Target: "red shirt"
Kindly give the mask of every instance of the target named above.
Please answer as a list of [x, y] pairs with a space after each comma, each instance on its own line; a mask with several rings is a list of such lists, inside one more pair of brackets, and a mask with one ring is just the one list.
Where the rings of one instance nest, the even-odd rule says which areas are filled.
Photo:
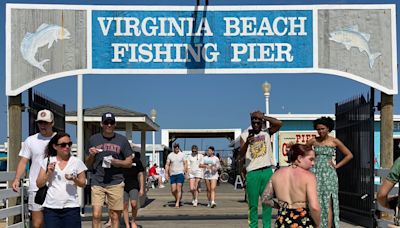
[[148, 174], [150, 176], [157, 175], [156, 168], [157, 167], [153, 166], [149, 169]]

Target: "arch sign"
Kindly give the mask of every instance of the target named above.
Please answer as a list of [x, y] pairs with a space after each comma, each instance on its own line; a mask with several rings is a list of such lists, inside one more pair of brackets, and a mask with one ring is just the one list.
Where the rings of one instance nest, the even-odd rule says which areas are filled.
[[355, 5], [335, 5], [227, 6], [120, 6], [68, 5], [17, 4], [6, 4], [6, 95], [14, 96], [31, 87], [48, 80], [78, 74], [203, 74], [288, 73], [322, 73], [342, 76], [368, 85], [389, 94], [397, 94], [397, 59], [395, 4]]

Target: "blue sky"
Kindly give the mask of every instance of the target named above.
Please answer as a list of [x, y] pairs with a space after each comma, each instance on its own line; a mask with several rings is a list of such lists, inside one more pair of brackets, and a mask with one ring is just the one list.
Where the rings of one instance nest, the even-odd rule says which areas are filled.
[[[140, 112], [147, 113], [154, 107], [158, 112], [157, 123], [163, 128], [246, 128], [249, 123], [249, 112], [256, 110], [265, 110], [265, 100], [261, 87], [264, 81], [270, 82], [272, 86], [270, 101], [270, 110], [271, 114], [278, 113], [309, 114], [320, 113], [334, 113], [335, 103], [369, 91], [369, 87], [356, 81], [333, 75], [309, 74], [252, 74], [236, 75], [84, 75], [84, 109], [104, 104], [108, 104], [122, 107]], [[35, 90], [61, 103], [65, 103], [68, 111], [76, 110], [76, 76], [72, 76], [47, 82], [34, 87]], [[209, 0], [210, 5], [264, 5], [305, 4], [392, 3], [398, 4], [400, 1], [330, 1], [326, 0], [314, 1], [298, 1], [292, 0], [278, 1], [256, 0]], [[108, 1], [100, 1], [74, 0], [64, 1], [58, 0], [51, 3], [58, 4], [100, 4], [127, 5], [194, 5], [196, 0], [171, 0], [167, 1], [153, 0], [138, 0], [130, 2], [120, 0]], [[7, 99], [5, 95], [5, 51], [0, 53], [0, 67], [3, 73], [0, 82], [0, 145], [6, 140], [6, 121]], [[187, 149], [193, 143], [205, 146], [216, 145], [217, 149], [226, 149], [227, 140], [197, 140], [187, 141]], [[394, 108], [395, 114], [400, 114], [400, 99], [397, 94], [394, 98]], [[5, 50], [5, 32], [3, 22], [0, 39], [2, 50]], [[46, 3], [46, 1], [30, 1], [6, 1], [10, 3]], [[27, 136], [26, 124], [27, 115], [23, 114], [24, 126], [23, 139]], [[5, 21], [5, 1], [0, 9], [1, 18]], [[23, 102], [27, 103], [27, 93], [23, 92]], [[380, 92], [376, 91], [376, 101], [380, 100]], [[397, 20], [397, 31], [400, 31], [399, 26], [399, 20]], [[152, 135], [148, 134], [147, 138], [149, 143]], [[158, 131], [156, 142], [160, 143]], [[400, 15], [398, 5], [396, 15]], [[74, 127], [67, 130], [73, 131]]]

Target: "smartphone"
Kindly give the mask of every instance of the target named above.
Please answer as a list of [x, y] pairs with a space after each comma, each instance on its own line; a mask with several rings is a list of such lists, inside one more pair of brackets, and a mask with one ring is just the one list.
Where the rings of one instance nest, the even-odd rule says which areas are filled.
[[254, 129], [250, 129], [248, 130], [249, 134], [249, 137], [252, 136], [256, 135], [255, 134], [255, 130]]

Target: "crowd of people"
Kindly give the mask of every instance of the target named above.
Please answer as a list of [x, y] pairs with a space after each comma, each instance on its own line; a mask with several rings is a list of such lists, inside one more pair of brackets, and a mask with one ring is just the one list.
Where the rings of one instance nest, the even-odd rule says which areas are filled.
[[[13, 191], [18, 191], [27, 164], [31, 161], [29, 172], [28, 207], [31, 213], [32, 228], [47, 227], [81, 227], [80, 206], [78, 199], [78, 187], [84, 188], [87, 182], [85, 171], [90, 170], [92, 174], [90, 183], [92, 211], [92, 228], [101, 227], [102, 212], [103, 206], [107, 206], [109, 218], [107, 224], [111, 227], [119, 227], [120, 219], [123, 214], [125, 227], [136, 227], [136, 218], [139, 205], [139, 197], [144, 195], [145, 187], [145, 169], [140, 159], [140, 153], [134, 153], [126, 137], [115, 132], [116, 122], [114, 114], [109, 112], [104, 113], [101, 118], [101, 132], [91, 136], [88, 143], [88, 148], [84, 162], [71, 155], [72, 141], [70, 135], [65, 132], [53, 132], [54, 116], [50, 110], [40, 110], [37, 116], [36, 122], [40, 133], [27, 137], [19, 154], [20, 158], [12, 185]], [[192, 205], [197, 207], [200, 180], [205, 179], [209, 207], [215, 207], [215, 192], [221, 160], [214, 155], [214, 147], [210, 146], [206, 156], [198, 153], [198, 147], [193, 144], [191, 156], [187, 159], [179, 148], [179, 144], [175, 144], [173, 152], [168, 155], [164, 172], [161, 176], [157, 171], [158, 164], [154, 164], [149, 170], [148, 177], [152, 180], [157, 182], [159, 188], [164, 188], [164, 181], [170, 181], [171, 191], [175, 199], [175, 207], [179, 208], [181, 204], [182, 185], [185, 179], [189, 179], [190, 187], [193, 197]], [[39, 203], [36, 199], [38, 190], [47, 187], [44, 202]], [[128, 211], [129, 205], [132, 209], [130, 217]]]
[[[110, 219], [111, 227], [118, 227], [122, 211], [126, 227], [136, 227], [135, 219], [138, 207], [138, 197], [144, 195], [144, 169], [140, 159], [139, 154], [135, 155], [126, 137], [115, 132], [116, 121], [113, 113], [108, 112], [103, 114], [100, 125], [103, 131], [90, 137], [86, 158], [84, 162], [71, 155], [72, 142], [69, 134], [63, 132], [53, 133], [54, 115], [50, 110], [42, 110], [38, 112], [36, 121], [40, 133], [27, 137], [19, 154], [20, 158], [17, 166], [16, 175], [12, 185], [14, 191], [19, 191], [20, 180], [24, 173], [26, 166], [31, 159], [29, 178], [29, 186], [28, 207], [32, 215], [32, 228], [49, 227], [81, 227], [80, 204], [78, 198], [77, 187], [85, 187], [86, 183], [85, 171], [89, 169], [92, 171], [91, 183], [92, 221], [92, 228], [101, 227], [102, 207], [107, 204]], [[36, 199], [39, 188], [43, 188], [47, 185], [47, 192], [43, 203], [39, 203]], [[129, 222], [128, 208], [129, 202], [132, 208], [132, 220]]]
[[198, 145], [192, 145], [192, 152], [186, 159], [184, 154], [180, 149], [179, 143], [173, 145], [174, 150], [167, 157], [165, 168], [166, 180], [170, 180], [171, 192], [175, 200], [175, 208], [179, 208], [182, 204], [181, 200], [182, 198], [182, 186], [185, 180], [189, 180], [189, 187], [192, 194], [192, 206], [197, 207], [199, 202], [198, 197], [201, 180], [204, 180], [206, 187], [208, 201], [207, 206], [214, 209], [217, 205], [216, 202], [216, 191], [217, 181], [219, 178], [219, 171], [221, 168], [220, 159], [214, 155], [215, 149], [213, 146], [208, 147], [207, 155], [203, 155], [198, 152]]
[[[87, 185], [85, 171], [92, 170], [91, 182], [92, 228], [101, 227], [102, 211], [104, 205], [108, 208], [110, 227], [118, 227], [123, 214], [125, 227], [137, 227], [136, 218], [139, 206], [139, 197], [145, 195], [146, 171], [140, 159], [140, 153], [134, 153], [126, 137], [115, 132], [116, 122], [114, 114], [109, 112], [103, 114], [100, 125], [103, 131], [90, 137], [84, 162], [71, 155], [72, 140], [69, 134], [62, 132], [53, 132], [54, 116], [50, 110], [40, 110], [36, 120], [40, 133], [27, 137], [19, 154], [20, 158], [12, 186], [15, 191], [19, 191], [20, 180], [24, 173], [26, 165], [31, 161], [29, 176], [28, 207], [31, 212], [32, 227], [81, 227], [80, 206], [78, 199], [77, 188]], [[353, 156], [350, 150], [338, 139], [329, 134], [334, 128], [334, 121], [328, 117], [322, 117], [315, 120], [313, 126], [318, 135], [303, 144], [289, 143], [287, 153], [289, 166], [277, 169], [271, 145], [271, 136], [282, 128], [282, 122], [259, 111], [250, 113], [251, 127], [240, 135], [240, 158], [245, 164], [246, 194], [248, 206], [248, 223], [251, 228], [258, 227], [258, 204], [262, 200], [262, 227], [271, 227], [272, 208], [278, 208], [278, 214], [274, 225], [281, 227], [339, 227], [338, 180], [336, 170], [349, 163]], [[182, 207], [182, 185], [188, 180], [194, 208], [199, 205], [199, 185], [203, 179], [207, 190], [207, 207], [216, 208], [216, 191], [222, 160], [215, 153], [215, 148], [211, 145], [204, 155], [199, 153], [197, 145], [192, 146], [190, 155], [185, 156], [178, 144], [174, 144], [172, 152], [168, 154], [165, 164], [165, 169], [161, 175], [156, 162], [150, 167], [147, 175], [149, 180], [155, 182], [159, 188], [165, 188], [164, 183], [169, 181], [175, 209]], [[377, 194], [379, 204], [389, 208], [397, 207], [398, 199], [388, 195], [393, 186], [400, 181], [400, 159], [398, 159]], [[38, 189], [48, 186], [47, 194], [43, 203], [36, 203]], [[337, 151], [343, 154], [341, 161], [336, 161]], [[130, 216], [128, 211], [129, 205], [132, 209]]]

